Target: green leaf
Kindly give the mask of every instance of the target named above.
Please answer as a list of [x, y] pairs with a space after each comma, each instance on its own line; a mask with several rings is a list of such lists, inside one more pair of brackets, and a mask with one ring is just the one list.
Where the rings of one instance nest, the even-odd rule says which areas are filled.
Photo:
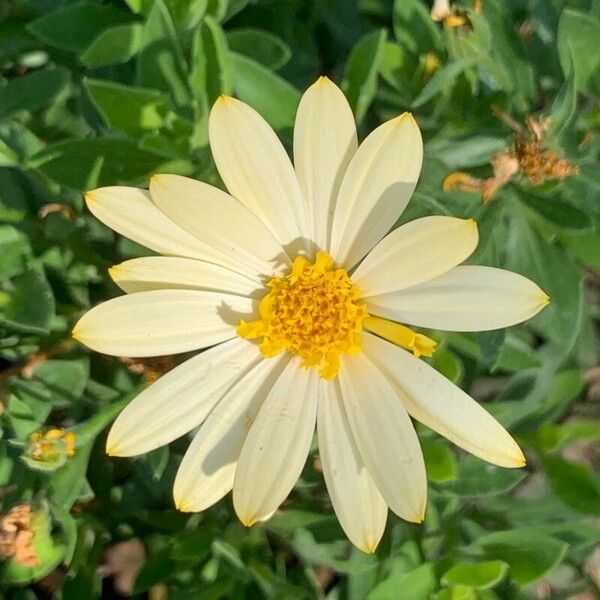
[[437, 579], [435, 576], [433, 567], [430, 563], [425, 563], [413, 570], [403, 573], [393, 574], [385, 580], [378, 584], [367, 596], [367, 600], [429, 600], [430, 594], [434, 592], [437, 587]]
[[596, 42], [597, 33], [600, 29], [600, 19], [588, 14], [583, 13], [567, 7], [561, 14], [558, 29], [557, 43], [559, 55], [564, 74], [569, 74], [572, 59], [575, 73], [575, 85], [577, 90], [585, 89], [591, 76], [600, 68], [600, 46]]
[[496, 365], [506, 337], [506, 330], [494, 330], [496, 331], [481, 332], [477, 335], [481, 350], [482, 355], [485, 362], [488, 367], [492, 368]]
[[448, 443], [440, 439], [422, 439], [420, 443], [425, 462], [428, 479], [436, 483], [444, 483], [450, 481], [455, 480], [457, 475], [457, 463], [455, 454], [450, 448]]
[[85, 50], [80, 57], [81, 62], [88, 68], [96, 68], [108, 65], [127, 62], [143, 48], [144, 38], [144, 26], [139, 23], [129, 23], [111, 27], [105, 30], [97, 37], [93, 41]]
[[195, 32], [192, 51], [193, 67], [190, 77], [190, 85], [195, 97], [205, 99], [210, 107], [220, 94], [231, 94], [233, 74], [233, 68], [227, 41], [224, 32], [216, 21], [210, 17], [206, 17], [201, 27]]
[[86, 79], [83, 84], [94, 104], [110, 128], [116, 129], [133, 136], [138, 136], [145, 132], [158, 129], [164, 126], [170, 109], [168, 98], [160, 91], [123, 85], [109, 81]]
[[64, 360], [52, 359], [44, 362], [33, 371], [31, 379], [42, 384], [50, 392], [52, 404], [58, 407], [68, 407], [81, 398], [89, 377], [89, 363], [85, 360]]
[[568, 545], [550, 536], [532, 529], [514, 529], [516, 530], [503, 531], [486, 534], [478, 538], [470, 548], [481, 550], [486, 558], [503, 561], [509, 565], [511, 578], [520, 585], [525, 586], [537, 581], [557, 567], [562, 561], [566, 553]]
[[41, 267], [37, 265], [31, 265], [25, 272], [13, 280], [14, 287], [7, 302], [0, 306], [0, 327], [16, 332], [43, 335], [49, 332], [50, 323], [55, 311], [55, 304], [52, 290]]
[[492, 561], [475, 563], [461, 563], [454, 566], [443, 575], [442, 582], [445, 585], [463, 585], [479, 589], [488, 589], [498, 584], [505, 576], [509, 568], [507, 563], [497, 560]]
[[476, 58], [468, 57], [470, 58], [462, 58], [448, 64], [438, 70], [423, 88], [412, 104], [412, 108], [418, 108], [427, 102], [445, 89], [454, 86], [458, 78], [466, 69], [472, 66], [476, 63]]
[[48, 14], [30, 23], [28, 29], [33, 35], [46, 44], [64, 50], [75, 52], [79, 52], [83, 50], [105, 29], [111, 26], [121, 24], [128, 14], [111, 5], [85, 1], [66, 6]]
[[298, 90], [276, 74], [270, 71], [255, 61], [239, 54], [232, 53], [232, 57], [234, 69], [234, 91], [239, 98], [253, 107], [276, 129], [293, 128], [295, 116], [300, 97]]
[[53, 68], [33, 72], [11, 80], [4, 87], [0, 88], [0, 118], [8, 116], [17, 111], [23, 110], [33, 113], [51, 105], [60, 93], [65, 90], [69, 79], [69, 74], [67, 70], [62, 68]]
[[129, 182], [136, 179], [140, 179], [158, 170], [159, 166], [164, 163], [164, 157], [142, 150], [134, 142], [124, 139], [96, 138], [77, 140], [73, 139], [60, 141], [49, 145], [41, 152], [34, 156], [29, 163], [30, 167], [39, 169], [44, 174], [60, 184], [84, 191], [104, 185], [115, 185], [121, 182]]
[[179, 106], [187, 106], [190, 102], [190, 94], [186, 79], [187, 68], [178, 36], [169, 12], [165, 5], [163, 0], [155, 0], [145, 25], [142, 42], [144, 47], [137, 57], [136, 84], [141, 87], [154, 88], [171, 93], [173, 101]]
[[553, 490], [560, 496], [563, 501], [576, 510], [584, 514], [600, 516], [600, 484], [596, 479], [590, 468], [583, 464], [566, 461], [557, 456], [544, 456], [543, 463], [546, 475]]
[[445, 348], [436, 349], [433, 356], [432, 363], [436, 370], [440, 371], [444, 376], [454, 383], [459, 383], [463, 375], [463, 371], [464, 371], [462, 363], [455, 353]]
[[26, 268], [31, 255], [31, 250], [27, 236], [16, 228], [9, 225], [0, 225], [0, 281], [4, 281], [22, 273]]
[[550, 198], [536, 196], [532, 194], [522, 194], [521, 198], [524, 203], [538, 214], [559, 228], [566, 230], [586, 232], [594, 228], [594, 223], [590, 215], [559, 196], [554, 196]]
[[572, 56], [572, 51], [570, 47], [568, 49], [568, 63], [565, 67], [566, 78], [559, 91], [553, 103], [548, 116], [550, 117], [550, 132], [558, 137], [570, 123], [576, 113], [577, 105], [577, 90], [576, 85], [575, 62]]
[[353, 110], [357, 123], [361, 123], [377, 93], [379, 72], [384, 50], [387, 40], [387, 32], [383, 29], [369, 33], [361, 38], [353, 48], [347, 63], [342, 85], [349, 103]]
[[517, 469], [506, 469], [497, 467], [472, 456], [468, 456], [459, 463], [458, 478], [445, 489], [464, 497], [489, 497], [507, 493], [522, 481], [526, 475], [525, 471]]
[[438, 25], [431, 19], [428, 8], [419, 0], [395, 0], [393, 10], [393, 28], [396, 39], [401, 46], [413, 54], [420, 55], [437, 49], [441, 44], [441, 34]]
[[565, 356], [570, 352], [576, 340], [583, 313], [583, 282], [581, 272], [561, 248], [545, 241], [528, 225], [527, 219], [517, 213], [511, 221], [506, 248], [507, 259], [506, 268], [516, 271], [528, 277], [538, 284], [550, 298], [550, 303], [529, 324], [550, 338]]
[[231, 51], [244, 55], [256, 61], [269, 70], [278, 70], [290, 61], [292, 54], [290, 48], [283, 40], [269, 32], [257, 29], [248, 28], [246, 29], [237, 29], [227, 32], [227, 43]]
[[592, 419], [578, 419], [565, 422], [567, 423], [558, 424], [544, 423], [536, 433], [536, 443], [542, 452], [555, 452], [575, 442], [583, 441], [590, 442], [600, 442], [600, 421]]

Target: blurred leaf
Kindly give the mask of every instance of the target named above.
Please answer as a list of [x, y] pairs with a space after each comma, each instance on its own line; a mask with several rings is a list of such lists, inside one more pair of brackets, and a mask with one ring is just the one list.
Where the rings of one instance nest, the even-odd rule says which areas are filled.
[[542, 452], [555, 452], [572, 443], [581, 441], [590, 442], [600, 442], [600, 421], [592, 419], [578, 419], [559, 424], [544, 423], [536, 433], [536, 441], [539, 447]]
[[266, 68], [270, 70], [278, 70], [288, 62], [292, 55], [289, 46], [282, 40], [278, 37], [268, 32], [252, 28], [246, 29], [235, 29], [227, 33], [227, 43], [231, 51], [244, 55], [258, 62]]
[[486, 534], [478, 538], [470, 548], [475, 549], [481, 549], [486, 558], [507, 562], [510, 567], [510, 577], [520, 585], [528, 585], [538, 580], [558, 566], [565, 556], [568, 545], [550, 536], [531, 529], [516, 529], [508, 531], [502, 531]]
[[583, 307], [583, 284], [581, 272], [572, 262], [562, 249], [545, 241], [528, 226], [526, 219], [514, 218], [511, 222], [507, 244], [507, 267], [528, 277], [538, 284], [550, 297], [550, 303], [531, 323], [537, 330], [541, 331], [557, 344], [563, 354], [568, 354], [575, 343], [582, 317]]
[[506, 469], [497, 467], [472, 456], [468, 456], [459, 462], [458, 476], [454, 482], [445, 489], [464, 497], [488, 497], [507, 493], [522, 481], [526, 475], [525, 471], [518, 469]]
[[14, 227], [7, 225], [0, 225], [0, 281], [6, 280], [20, 274], [26, 269], [31, 253], [29, 241], [26, 235]]
[[37, 71], [11, 80], [4, 86], [0, 88], [0, 118], [8, 116], [16, 111], [22, 110], [33, 112], [48, 107], [65, 88], [69, 80], [69, 72], [62, 68], [54, 68]]
[[293, 128], [297, 107], [300, 100], [300, 95], [296, 88], [274, 73], [266, 69], [255, 61], [239, 54], [232, 53], [232, 57], [234, 69], [234, 90], [236, 95], [255, 109], [276, 129]]
[[443, 575], [442, 582], [445, 585], [463, 585], [479, 589], [488, 589], [498, 584], [505, 576], [508, 570], [508, 565], [504, 562], [497, 560], [477, 563], [461, 563], [454, 566]]
[[52, 359], [44, 362], [35, 369], [31, 376], [32, 380], [42, 384], [50, 392], [52, 404], [58, 407], [67, 407], [81, 398], [89, 377], [89, 366], [87, 361], [75, 360], [64, 360]]
[[577, 11], [567, 7], [561, 14], [558, 30], [557, 46], [564, 73], [569, 73], [571, 60], [573, 61], [575, 76], [575, 85], [577, 90], [585, 89], [590, 78], [600, 67], [600, 46], [594, 41], [600, 28], [600, 19], [588, 14]]
[[547, 477], [554, 491], [571, 507], [585, 514], [600, 516], [600, 484], [596, 479], [590, 468], [583, 464], [566, 461], [557, 456], [544, 456], [543, 463]]
[[476, 58], [462, 58], [448, 64], [436, 71], [432, 78], [428, 81], [419, 94], [413, 101], [412, 106], [414, 108], [420, 107], [446, 88], [456, 83], [457, 78], [468, 68], [472, 66], [476, 63]]
[[85, 50], [80, 57], [81, 62], [87, 67], [92, 69], [113, 64], [126, 62], [134, 56], [142, 49], [144, 40], [144, 26], [139, 23], [129, 23], [108, 28], [101, 33]]
[[354, 113], [357, 124], [362, 122], [377, 92], [379, 71], [387, 38], [387, 32], [383, 29], [365, 35], [353, 48], [347, 62], [342, 88]]
[[367, 600], [428, 600], [437, 587], [437, 581], [431, 564], [425, 563], [413, 570], [403, 573], [394, 574], [377, 585], [367, 596]]
[[477, 334], [478, 339], [481, 349], [483, 359], [488, 367], [492, 369], [496, 364], [499, 358], [501, 350], [506, 338], [506, 330], [495, 330], [493, 331], [481, 332]]
[[448, 443], [440, 439], [422, 439], [420, 443], [424, 458], [427, 472], [428, 479], [436, 483], [444, 483], [450, 481], [455, 480], [457, 476], [457, 463], [455, 455], [450, 448]]
[[30, 168], [37, 168], [46, 175], [60, 184], [84, 191], [104, 185], [114, 185], [142, 178], [158, 170], [159, 166], [164, 163], [164, 158], [141, 149], [133, 142], [124, 139], [96, 138], [97, 139], [65, 140], [51, 144], [31, 159]]
[[441, 46], [442, 37], [437, 24], [431, 19], [428, 8], [419, 0], [395, 0], [393, 10], [393, 26], [395, 37], [399, 44], [410, 52], [417, 55], [436, 50]]
[[581, 232], [588, 231], [594, 227], [592, 217], [569, 202], [558, 197], [547, 198], [536, 196], [532, 194], [524, 194], [520, 197], [525, 204], [551, 223], [563, 229]]
[[46, 44], [64, 50], [75, 52], [79, 52], [85, 49], [105, 28], [122, 23], [127, 14], [112, 5], [83, 1], [60, 8], [30, 23], [28, 29], [33, 35]]
[[133, 136], [137, 136], [146, 131], [158, 129], [165, 124], [169, 107], [169, 103], [166, 96], [155, 90], [126, 86], [109, 81], [86, 79], [84, 85], [96, 107], [110, 128], [116, 129]]
[[550, 123], [550, 132], [556, 136], [560, 135], [569, 124], [576, 113], [577, 105], [577, 93], [576, 82], [575, 61], [572, 55], [572, 51], [569, 46], [567, 49], [568, 54], [566, 58], [565, 69], [566, 79], [560, 88], [558, 93], [549, 111]]
[[53, 294], [42, 268], [36, 265], [30, 265], [27, 271], [17, 277], [13, 281], [14, 287], [7, 302], [0, 304], [0, 326], [14, 332], [43, 335], [49, 332], [50, 323], [55, 311], [55, 304]]
[[436, 349], [433, 356], [432, 363], [436, 370], [440, 371], [444, 376], [454, 383], [459, 383], [463, 375], [463, 367], [459, 357], [451, 351], [445, 348]]
[[179, 106], [187, 106], [190, 101], [190, 95], [186, 80], [186, 73], [187, 69], [177, 33], [168, 10], [165, 5], [163, 0], [155, 0], [144, 27], [142, 44], [144, 49], [138, 54], [137, 61], [136, 84], [141, 87], [154, 88], [171, 93], [174, 102]]

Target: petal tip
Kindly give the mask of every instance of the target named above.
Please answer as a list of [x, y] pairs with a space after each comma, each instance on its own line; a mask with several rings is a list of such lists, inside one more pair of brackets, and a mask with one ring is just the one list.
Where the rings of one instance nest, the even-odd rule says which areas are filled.
[[108, 268], [107, 271], [112, 280], [115, 281], [119, 279], [119, 274], [120, 274], [122, 270], [121, 265], [112, 265], [114, 266]]
[[86, 204], [88, 207], [96, 201], [97, 201], [97, 189], [93, 190], [91, 190], [85, 193], [84, 197]]
[[358, 546], [359, 549], [367, 554], [371, 554], [369, 555], [375, 554], [379, 542], [369, 541], [367, 541], [367, 542]]

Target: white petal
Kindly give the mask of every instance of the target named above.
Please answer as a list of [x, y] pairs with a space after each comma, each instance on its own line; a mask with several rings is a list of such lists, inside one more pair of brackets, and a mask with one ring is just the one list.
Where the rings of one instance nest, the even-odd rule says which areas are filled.
[[152, 201], [147, 191], [131, 187], [114, 186], [96, 189], [85, 195], [87, 206], [94, 216], [116, 232], [160, 254], [195, 258], [221, 264], [227, 264], [226, 258], [207, 244], [196, 238], [169, 219]]
[[315, 369], [301, 369], [298, 359], [290, 361], [270, 392], [259, 412], [243, 445], [236, 470], [233, 491], [234, 507], [239, 518], [247, 526], [269, 518], [290, 492], [300, 475], [308, 454], [315, 426], [318, 392], [318, 375]]
[[144, 257], [128, 260], [110, 268], [109, 273], [112, 278], [121, 289], [128, 293], [161, 289], [191, 289], [222, 292], [244, 296], [249, 296], [264, 293], [261, 285], [245, 276], [217, 264], [191, 259], [175, 257]]
[[202, 348], [222, 342], [235, 336], [235, 327], [241, 318], [246, 318], [253, 312], [253, 301], [248, 298], [228, 294], [190, 290], [154, 290], [118, 297], [105, 302], [88, 311], [76, 324], [72, 333], [73, 337], [92, 349], [109, 355], [144, 357], [179, 353]]
[[206, 183], [176, 175], [154, 175], [150, 182], [150, 193], [153, 201], [169, 218], [193, 235], [230, 258], [235, 263], [242, 264], [254, 274], [271, 274], [277, 266], [290, 266], [289, 258], [261, 220], [237, 200], [223, 191]]
[[200, 424], [227, 390], [246, 372], [260, 360], [260, 354], [255, 346], [238, 337], [212, 348], [188, 360], [167, 373], [142, 392], [122, 411], [109, 432], [106, 446], [108, 454], [118, 456], [132, 456], [144, 453], [171, 442]]
[[430, 216], [415, 220], [400, 227], [388, 235], [372, 250], [358, 267], [352, 278], [365, 297], [403, 290], [418, 284], [435, 278], [461, 263], [474, 251], [478, 242], [477, 226], [474, 220], [442, 216]]
[[294, 158], [295, 168], [301, 191], [314, 224], [314, 240], [319, 248], [324, 249], [329, 248], [329, 235], [335, 202], [344, 173], [358, 145], [353, 113], [342, 91], [327, 77], [322, 77], [315, 83], [302, 96], [297, 112], [294, 129]]
[[520, 467], [525, 464], [525, 460], [518, 446], [508, 433], [485, 409], [459, 388], [428, 364], [402, 349], [370, 334], [364, 334], [363, 339], [363, 350], [376, 365], [385, 373], [396, 389], [401, 399], [411, 416], [476, 456], [494, 464], [505, 467]]
[[380, 370], [362, 353], [355, 356], [344, 356], [339, 374], [339, 381], [346, 415], [358, 449], [363, 461], [386, 503], [399, 517], [412, 522], [422, 522], [426, 506], [427, 486], [424, 462], [419, 442], [412, 423], [397, 393]]
[[311, 238], [311, 227], [292, 165], [283, 146], [267, 122], [253, 109], [239, 100], [222, 95], [213, 106], [209, 120], [209, 134], [211, 150], [219, 172], [230, 193], [249, 209], [267, 226], [278, 241], [293, 255], [303, 246], [299, 238]]
[[485, 331], [507, 327], [529, 319], [540, 311], [548, 302], [548, 297], [535, 283], [519, 274], [497, 268], [481, 266], [458, 266], [437, 278], [399, 292], [370, 297], [368, 302], [369, 312], [401, 322], [422, 327], [450, 331]]
[[392, 227], [408, 203], [418, 180], [422, 162], [422, 141], [419, 129], [412, 115], [405, 113], [398, 118], [388, 121], [373, 131], [362, 143], [353, 157], [344, 176], [337, 199], [332, 227], [330, 253], [338, 263], [349, 268], [362, 259]]
[[387, 516], [387, 506], [371, 477], [367, 471], [358, 451], [348, 423], [337, 381], [328, 381], [321, 379], [319, 383], [319, 403], [317, 425], [320, 457], [327, 487], [336, 514], [341, 525], [351, 542], [364, 551], [370, 553], [374, 552], [384, 532]]
[[263, 360], [235, 384], [214, 408], [194, 438], [183, 459], [177, 473], [173, 492], [176, 505], [179, 509], [188, 512], [204, 510], [218, 501], [232, 489], [237, 462], [248, 431], [265, 399], [282, 369], [289, 360], [289, 354], [283, 353], [276, 358]]

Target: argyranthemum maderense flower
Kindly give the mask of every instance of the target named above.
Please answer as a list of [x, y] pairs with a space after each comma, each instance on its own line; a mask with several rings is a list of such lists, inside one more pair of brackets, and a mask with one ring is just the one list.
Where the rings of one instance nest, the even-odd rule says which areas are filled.
[[404, 210], [415, 187], [422, 163], [422, 142], [417, 123], [406, 113], [380, 126], [358, 146], [353, 114], [341, 90], [323, 77], [301, 97], [294, 132], [294, 167], [273, 130], [257, 112], [237, 99], [221, 96], [212, 109], [208, 129], [215, 163], [230, 194], [205, 183], [174, 175], [154, 175], [148, 191], [126, 187], [104, 187], [86, 195], [91, 212], [115, 231], [164, 255], [127, 260], [109, 271], [126, 294], [93, 307], [77, 324], [72, 334], [88, 347], [107, 354], [146, 357], [209, 348], [169, 372], [134, 399], [116, 420], [107, 438], [109, 455], [132, 456], [151, 451], [199, 427], [177, 473], [174, 488], [175, 504], [183, 511], [204, 511], [233, 489], [233, 503], [240, 520], [247, 525], [268, 519], [290, 493], [306, 461], [316, 425], [323, 472], [336, 514], [352, 543], [372, 553], [384, 532], [388, 506], [404, 520], [421, 522], [426, 506], [426, 478], [423, 457], [410, 415], [480, 458], [505, 467], [523, 467], [524, 455], [505, 429], [477, 403], [417, 356], [430, 356], [436, 343], [409, 326], [455, 331], [483, 331], [509, 326], [535, 315], [547, 302], [547, 296], [532, 282], [518, 274], [485, 266], [458, 266], [473, 252], [479, 240], [475, 221], [443, 216], [424, 217], [402, 226], [384, 237]]

